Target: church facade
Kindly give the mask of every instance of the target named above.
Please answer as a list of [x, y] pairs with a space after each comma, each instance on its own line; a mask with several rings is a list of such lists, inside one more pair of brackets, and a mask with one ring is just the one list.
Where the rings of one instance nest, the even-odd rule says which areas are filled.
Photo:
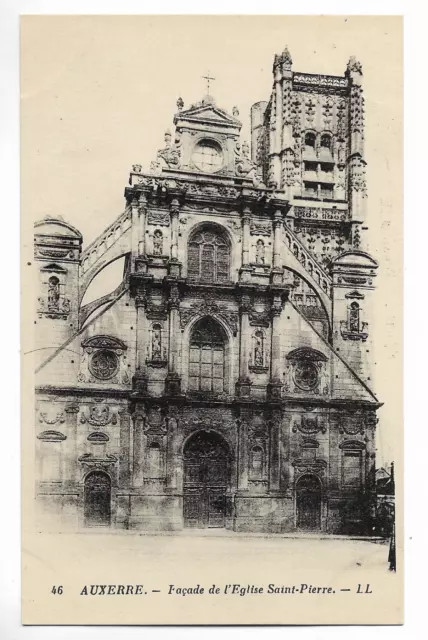
[[[167, 131], [164, 144], [148, 171], [134, 164], [125, 191], [125, 211], [85, 249], [80, 232], [60, 218], [47, 218], [35, 224], [35, 263], [38, 281], [35, 304], [35, 340], [40, 359], [36, 374], [36, 501], [40, 526], [68, 530], [97, 530], [101, 527], [154, 531], [222, 527], [236, 531], [266, 532], [311, 531], [350, 534], [370, 534], [376, 501], [375, 474], [376, 410], [381, 406], [371, 389], [373, 300], [378, 263], [364, 250], [367, 231], [364, 144], [364, 106], [361, 65], [351, 57], [343, 77], [294, 72], [288, 49], [274, 59], [272, 96], [251, 108], [251, 145], [240, 140], [239, 110], [224, 111], [209, 94], [200, 102], [187, 106], [178, 98], [173, 134]], [[109, 294], [85, 304], [84, 294], [104, 268], [121, 258], [125, 265], [122, 283]]]

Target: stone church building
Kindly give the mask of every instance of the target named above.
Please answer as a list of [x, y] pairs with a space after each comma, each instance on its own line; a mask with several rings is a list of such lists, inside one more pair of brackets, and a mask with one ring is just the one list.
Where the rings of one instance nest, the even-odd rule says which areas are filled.
[[[126, 187], [124, 212], [86, 248], [81, 233], [61, 218], [46, 218], [35, 224], [35, 262], [39, 284], [35, 296], [35, 340], [40, 359], [36, 373], [36, 498], [40, 527], [74, 530], [103, 527], [152, 531], [218, 527], [239, 531], [261, 532], [316, 531], [350, 534], [370, 533], [375, 506], [375, 450], [376, 410], [381, 406], [371, 389], [373, 299], [378, 263], [364, 250], [367, 229], [364, 145], [364, 105], [361, 65], [352, 57], [342, 77], [294, 72], [288, 49], [274, 58], [272, 94], [251, 108], [251, 145], [240, 139], [239, 109], [225, 110], [209, 95], [191, 106], [178, 99], [173, 125], [149, 170], [134, 164]], [[85, 304], [84, 295], [103, 269], [120, 258], [125, 264], [122, 283], [107, 295]]]

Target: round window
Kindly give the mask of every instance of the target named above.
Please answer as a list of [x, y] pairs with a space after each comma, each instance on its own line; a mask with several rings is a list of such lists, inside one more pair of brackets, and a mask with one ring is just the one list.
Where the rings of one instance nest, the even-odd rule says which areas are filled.
[[96, 378], [104, 380], [111, 378], [116, 374], [119, 367], [119, 363], [117, 355], [113, 352], [108, 350], [100, 350], [95, 352], [91, 359], [90, 366], [90, 371]]
[[319, 378], [317, 367], [314, 363], [309, 361], [302, 362], [296, 363], [294, 373], [294, 378], [296, 385], [300, 388], [304, 390], [311, 390], [317, 386]]
[[213, 173], [219, 170], [223, 164], [223, 154], [220, 145], [210, 140], [203, 140], [197, 144], [193, 153], [192, 158], [193, 163], [199, 170], [210, 173]]

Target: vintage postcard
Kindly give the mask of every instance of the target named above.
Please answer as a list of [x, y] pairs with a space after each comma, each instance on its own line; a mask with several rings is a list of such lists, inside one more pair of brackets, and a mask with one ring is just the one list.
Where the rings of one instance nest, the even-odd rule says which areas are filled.
[[397, 624], [403, 623], [402, 401], [402, 19], [395, 16], [26, 16], [21, 19], [22, 357], [22, 599], [24, 624]]

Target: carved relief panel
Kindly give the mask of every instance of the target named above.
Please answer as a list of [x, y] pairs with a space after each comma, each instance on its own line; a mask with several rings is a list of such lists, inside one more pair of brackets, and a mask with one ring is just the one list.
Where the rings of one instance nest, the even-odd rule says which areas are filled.
[[126, 355], [127, 347], [120, 339], [109, 336], [95, 336], [85, 340], [82, 344], [82, 353], [78, 377], [78, 381], [83, 383], [110, 384], [130, 384], [129, 368]]
[[284, 389], [288, 393], [313, 396], [325, 396], [329, 395], [330, 383], [327, 365], [328, 360], [325, 355], [315, 350], [305, 347], [293, 350], [286, 356], [286, 365]]

